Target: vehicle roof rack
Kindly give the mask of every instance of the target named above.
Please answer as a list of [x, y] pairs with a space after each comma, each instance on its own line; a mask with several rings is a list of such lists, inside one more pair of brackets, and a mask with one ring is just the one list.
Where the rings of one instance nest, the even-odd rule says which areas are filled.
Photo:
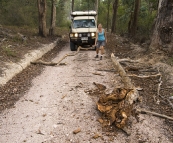
[[96, 11], [91, 10], [89, 11], [77, 11], [71, 12], [71, 16], [74, 16], [72, 17], [77, 16], [96, 16], [97, 15]]

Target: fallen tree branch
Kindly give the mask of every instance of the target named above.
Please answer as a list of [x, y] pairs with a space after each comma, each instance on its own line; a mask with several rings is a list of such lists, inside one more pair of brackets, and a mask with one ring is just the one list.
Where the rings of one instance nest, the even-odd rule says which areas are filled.
[[138, 62], [142, 61], [140, 59], [138, 60], [133, 60], [129, 58], [124, 58], [126, 59], [118, 59], [118, 62], [121, 62], [119, 63], [124, 62], [130, 62], [131, 63]]
[[79, 50], [80, 52], [81, 47], [78, 47], [77, 51], [74, 53], [70, 53], [65, 55], [57, 62], [46, 62], [39, 60], [40, 61], [31, 62], [31, 64], [40, 64], [44, 65], [51, 66], [59, 65], [61, 62], [62, 61], [67, 57], [70, 56], [76, 56], [74, 55], [78, 54]]
[[136, 111], [140, 113], [145, 113], [152, 114], [152, 115], [164, 118], [171, 120], [173, 120], [173, 118], [165, 115], [154, 112], [149, 111], [142, 109], [137, 109]]

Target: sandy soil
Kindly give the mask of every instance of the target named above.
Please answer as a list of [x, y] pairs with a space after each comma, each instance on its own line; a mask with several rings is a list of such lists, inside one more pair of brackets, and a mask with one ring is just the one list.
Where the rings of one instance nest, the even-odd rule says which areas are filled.
[[[51, 67], [46, 67], [41, 74], [32, 81], [32, 85], [28, 92], [23, 95], [13, 108], [3, 111], [0, 115], [0, 143], [19, 143], [23, 142], [38, 143], [44, 142], [49, 143], [102, 143], [110, 142], [123, 143], [171, 143], [167, 135], [169, 132], [167, 131], [168, 127], [164, 122], [166, 120], [148, 115], [140, 115], [139, 123], [132, 116], [129, 123], [129, 127], [132, 135], [128, 136], [120, 130], [112, 128], [112, 130], [108, 130], [101, 127], [100, 123], [97, 121], [101, 116], [96, 107], [97, 96], [93, 97], [87, 91], [95, 88], [93, 82], [101, 83], [107, 86], [108, 91], [121, 84], [121, 79], [115, 72], [96, 71], [99, 69], [113, 69], [111, 60], [107, 54], [102, 61], [94, 58], [95, 52], [91, 50], [87, 51], [81, 51], [74, 57], [69, 57], [62, 62], [67, 64], [66, 65]], [[59, 53], [53, 61], [56, 61], [61, 58], [64, 54], [69, 53], [69, 45], [66, 45]], [[77, 129], [81, 129], [79, 133], [75, 134], [72, 132]], [[102, 76], [93, 74], [93, 73], [101, 73]], [[137, 107], [144, 103], [137, 103]]]

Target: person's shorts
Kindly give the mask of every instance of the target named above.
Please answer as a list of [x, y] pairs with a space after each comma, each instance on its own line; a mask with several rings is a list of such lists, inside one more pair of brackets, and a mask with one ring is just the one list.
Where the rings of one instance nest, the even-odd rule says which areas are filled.
[[102, 46], [105, 47], [105, 41], [97, 41], [97, 43], [96, 47], [99, 48]]

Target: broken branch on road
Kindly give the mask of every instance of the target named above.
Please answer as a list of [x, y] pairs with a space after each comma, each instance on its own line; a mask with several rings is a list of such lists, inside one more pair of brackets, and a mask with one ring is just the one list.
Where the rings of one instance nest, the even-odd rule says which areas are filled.
[[78, 47], [77, 51], [74, 53], [70, 53], [65, 55], [57, 62], [45, 62], [41, 60], [33, 62], [30, 63], [32, 64], [36, 64], [34, 65], [39, 64], [40, 64], [48, 66], [52, 66], [59, 65], [61, 62], [62, 61], [67, 57], [70, 56], [76, 56], [74, 55], [78, 54], [79, 51], [81, 51], [79, 50], [83, 48], [79, 47]]
[[171, 120], [173, 120], [173, 118], [165, 115], [154, 112], [149, 111], [142, 109], [137, 109], [136, 111], [140, 113], [145, 113], [149, 114], [160, 117]]

